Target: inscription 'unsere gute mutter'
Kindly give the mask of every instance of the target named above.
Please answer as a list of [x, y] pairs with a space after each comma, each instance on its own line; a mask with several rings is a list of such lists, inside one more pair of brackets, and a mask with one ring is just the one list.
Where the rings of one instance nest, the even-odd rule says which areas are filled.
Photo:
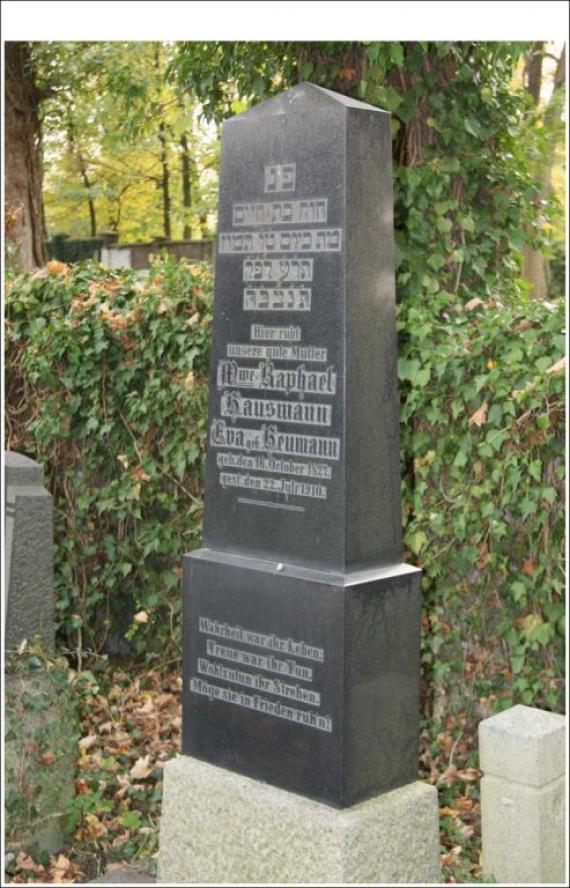
[[[341, 438], [316, 432], [334, 426], [337, 370], [328, 360], [328, 349], [303, 338], [306, 324], [324, 294], [315, 289], [315, 270], [328, 254], [339, 254], [343, 245], [343, 229], [329, 225], [329, 201], [326, 196], [306, 197], [297, 195], [297, 168], [295, 162], [265, 165], [262, 184], [265, 198], [232, 203], [231, 225], [235, 230], [219, 232], [219, 260], [237, 263], [236, 277], [243, 282], [240, 307], [252, 317], [250, 341], [226, 343], [226, 357], [219, 360], [216, 369], [216, 387], [219, 393], [219, 414], [210, 420], [209, 446], [217, 449], [218, 482], [227, 493], [247, 489], [249, 497], [236, 496], [239, 504], [288, 509], [298, 514], [306, 510], [304, 505], [289, 505], [290, 498], [301, 502], [326, 500], [328, 490], [327, 483], [315, 483], [309, 479], [332, 480], [332, 470], [316, 460], [340, 461]], [[262, 318], [291, 313], [300, 319], [295, 325], [268, 325]], [[285, 477], [292, 474], [303, 477], [305, 481]], [[293, 462], [282, 457], [303, 457]]]

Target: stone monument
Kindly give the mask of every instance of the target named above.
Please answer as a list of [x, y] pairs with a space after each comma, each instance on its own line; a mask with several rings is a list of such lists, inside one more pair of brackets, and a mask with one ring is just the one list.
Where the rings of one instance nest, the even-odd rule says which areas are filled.
[[[226, 881], [324, 881], [437, 881], [439, 877], [436, 790], [416, 783], [419, 710], [420, 627], [420, 570], [402, 563], [393, 237], [390, 114], [306, 82], [229, 120], [223, 131], [203, 547], [184, 558], [184, 637], [183, 756], [167, 766], [159, 867], [161, 880]], [[326, 831], [315, 845], [316, 826]]]
[[[36, 854], [42, 852], [56, 853], [63, 846], [69, 804], [74, 794], [75, 766], [80, 727], [67, 670], [53, 663], [43, 669], [36, 656], [36, 665], [32, 667], [19, 657], [6, 659], [5, 690], [5, 812], [7, 849], [11, 855], [23, 850]], [[5, 641], [7, 654], [15, 653], [25, 639], [31, 641], [39, 639], [45, 653], [54, 653], [54, 602], [52, 497], [44, 487], [44, 474], [42, 466], [22, 453], [4, 452], [5, 484], [5, 584], [6, 604]], [[47, 749], [54, 756], [47, 767], [40, 757]]]
[[39, 464], [25, 455], [10, 451], [4, 451], [5, 475], [5, 522], [6, 550], [5, 571], [6, 609], [5, 641], [7, 650], [16, 649], [24, 639], [39, 636], [46, 650], [52, 650], [54, 645], [53, 537], [52, 518], [52, 498], [43, 485], [43, 469]]

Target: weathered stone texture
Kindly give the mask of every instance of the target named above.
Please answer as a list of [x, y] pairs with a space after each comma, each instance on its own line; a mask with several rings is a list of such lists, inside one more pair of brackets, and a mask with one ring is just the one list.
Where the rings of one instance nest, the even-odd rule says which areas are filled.
[[[55, 853], [63, 846], [65, 829], [69, 812], [69, 804], [74, 795], [74, 782], [80, 726], [72, 693], [68, 687], [66, 670], [54, 669], [8, 675], [6, 681], [6, 716], [4, 753], [6, 840], [8, 845], [34, 852], [45, 851]], [[51, 754], [46, 761], [41, 758], [46, 752]]]
[[436, 883], [441, 880], [439, 859], [437, 794], [435, 788], [416, 782], [348, 809], [340, 810], [182, 755], [166, 764], [164, 775], [164, 794], [158, 882], [304, 883], [365, 882]]
[[566, 729], [564, 716], [519, 705], [486, 720], [479, 726], [480, 764], [485, 775], [481, 782], [482, 852], [484, 872], [498, 881], [522, 884], [539, 884], [563, 882], [565, 877], [565, 741]]
[[21, 454], [5, 452], [6, 510], [6, 554], [5, 575], [7, 596], [5, 640], [6, 650], [16, 649], [24, 639], [39, 636], [46, 651], [54, 648], [53, 540], [52, 498], [43, 486], [43, 470], [39, 464]]

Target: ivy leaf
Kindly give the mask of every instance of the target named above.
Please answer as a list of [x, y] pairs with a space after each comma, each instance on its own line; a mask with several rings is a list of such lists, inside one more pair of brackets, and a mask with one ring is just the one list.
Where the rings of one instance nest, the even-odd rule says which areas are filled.
[[511, 657], [511, 668], [514, 675], [519, 674], [523, 668], [526, 656], [524, 652], [523, 654], [516, 654]]
[[147, 778], [152, 772], [153, 768], [150, 764], [150, 755], [146, 755], [137, 759], [137, 760], [130, 770], [130, 777], [135, 780], [142, 780]]
[[404, 63], [404, 51], [402, 43], [390, 43], [390, 57], [392, 62], [399, 67], [403, 67]]
[[136, 830], [140, 828], [143, 822], [138, 812], [132, 810], [128, 810], [121, 813], [120, 820], [121, 824], [130, 829]]
[[428, 540], [426, 533], [420, 530], [411, 534], [406, 537], [406, 543], [414, 554], [418, 555], [427, 544]]
[[464, 126], [467, 132], [477, 138], [480, 138], [481, 134], [481, 129], [480, 125], [476, 119], [467, 117], [464, 121]]

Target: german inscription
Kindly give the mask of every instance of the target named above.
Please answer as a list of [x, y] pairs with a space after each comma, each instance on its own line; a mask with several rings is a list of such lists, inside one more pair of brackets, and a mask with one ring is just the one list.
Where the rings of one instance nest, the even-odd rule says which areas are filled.
[[189, 679], [189, 689], [191, 693], [231, 704], [329, 733], [333, 730], [332, 717], [320, 713], [321, 693], [312, 686], [314, 679], [314, 665], [323, 664], [326, 659], [323, 648], [298, 640], [258, 632], [202, 616], [199, 619], [199, 634], [204, 637], [203, 652], [196, 657], [195, 672]]
[[[296, 194], [297, 166], [293, 163], [264, 166], [262, 189], [269, 199], [233, 202], [231, 210], [231, 230], [219, 233], [219, 257], [241, 257], [241, 309], [251, 315], [250, 342], [228, 342], [216, 368], [217, 416], [211, 417], [209, 445], [216, 450], [217, 481], [223, 490], [248, 490], [254, 497], [238, 497], [238, 502], [250, 505], [271, 505], [303, 513], [305, 507], [292, 505], [297, 500], [324, 501], [327, 496], [327, 483], [333, 477], [332, 468], [321, 460], [336, 462], [341, 459], [341, 439], [321, 431], [334, 425], [337, 373], [335, 365], [329, 362], [327, 348], [303, 337], [316, 301], [326, 296], [315, 290], [315, 271], [322, 255], [339, 252], [343, 246], [343, 230], [329, 225], [329, 201], [326, 196], [308, 197]], [[297, 315], [299, 322], [286, 325], [264, 323], [264, 319], [281, 313]]]

